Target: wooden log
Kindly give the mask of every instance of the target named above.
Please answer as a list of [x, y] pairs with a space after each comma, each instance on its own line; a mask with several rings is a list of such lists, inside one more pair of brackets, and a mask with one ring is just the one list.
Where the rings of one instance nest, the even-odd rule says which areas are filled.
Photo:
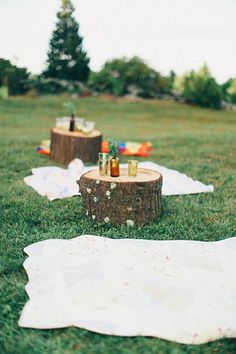
[[86, 135], [79, 132], [73, 132], [67, 131], [57, 128], [52, 128], [51, 131], [51, 147], [50, 158], [56, 162], [66, 165], [70, 162], [75, 158], [80, 158], [83, 162], [87, 162], [96, 163], [98, 159], [98, 153], [101, 151], [102, 135], [99, 131], [94, 131], [91, 133]]
[[128, 169], [121, 169], [120, 177], [100, 176], [97, 169], [88, 172], [81, 176], [78, 182], [83, 200], [85, 214], [93, 220], [97, 222], [105, 222], [117, 225], [125, 224], [129, 226], [146, 224], [154, 221], [160, 217], [162, 201], [161, 199], [162, 175], [155, 171], [147, 169], [138, 169], [138, 173], [136, 177], [128, 177]]

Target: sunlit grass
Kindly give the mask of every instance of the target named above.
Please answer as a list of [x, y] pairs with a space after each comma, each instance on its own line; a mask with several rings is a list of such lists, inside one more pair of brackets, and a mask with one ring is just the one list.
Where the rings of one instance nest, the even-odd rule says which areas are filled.
[[0, 266], [1, 275], [0, 282], [0, 353], [24, 354], [65, 353], [92, 353], [106, 354], [153, 353], [157, 354], [166, 353], [236, 353], [236, 341], [229, 339], [195, 347], [178, 344], [158, 339], [141, 337], [127, 338], [100, 335], [76, 328], [43, 331], [19, 328], [17, 322], [23, 306], [27, 299], [24, 289], [27, 278], [22, 266], [25, 256], [22, 249], [31, 243], [50, 238], [64, 238], [68, 239], [81, 234], [95, 234], [113, 238], [176, 239], [185, 239], [211, 241], [223, 239], [235, 235], [235, 188], [236, 114], [232, 112], [207, 110], [168, 101], [150, 101], [146, 100], [130, 101], [124, 99], [96, 98], [75, 99], [78, 115], [96, 121], [97, 128], [103, 132], [105, 138], [110, 137], [120, 140], [152, 141], [153, 149], [150, 159], [159, 164], [176, 169], [215, 187], [214, 193], [207, 194], [165, 197], [163, 217], [158, 223], [140, 228], [113, 227], [93, 224], [83, 217], [81, 198], [77, 197], [51, 202], [41, 197], [23, 182], [23, 178], [29, 175], [32, 167], [45, 166], [53, 163], [45, 157], [37, 155], [35, 149], [42, 139], [49, 139], [49, 129], [53, 126], [55, 118], [65, 114], [62, 103], [69, 98], [60, 96], [56, 97], [49, 96], [36, 98], [17, 98], [0, 102], [1, 150], [0, 168], [1, 185], [0, 194], [1, 202], [0, 217], [1, 233]]

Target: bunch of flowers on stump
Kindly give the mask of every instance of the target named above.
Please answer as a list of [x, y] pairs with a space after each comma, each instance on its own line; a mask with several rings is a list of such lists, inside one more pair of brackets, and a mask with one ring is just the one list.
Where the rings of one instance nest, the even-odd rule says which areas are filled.
[[110, 173], [111, 177], [119, 177], [120, 173], [119, 164], [119, 156], [118, 158], [119, 153], [118, 148], [119, 144], [115, 141], [112, 139], [108, 139], [108, 144], [110, 160]]

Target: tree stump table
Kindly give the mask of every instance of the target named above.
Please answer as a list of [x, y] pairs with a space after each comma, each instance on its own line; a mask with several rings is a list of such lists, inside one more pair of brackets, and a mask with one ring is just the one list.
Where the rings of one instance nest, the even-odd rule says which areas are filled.
[[100, 176], [97, 169], [83, 174], [78, 182], [83, 200], [83, 203], [86, 215], [96, 222], [106, 222], [115, 225], [119, 225], [124, 224], [129, 226], [146, 224], [154, 221], [161, 215], [162, 175], [155, 171], [147, 169], [138, 169], [138, 173], [136, 177], [128, 177], [128, 169], [121, 169], [120, 177]]
[[76, 157], [81, 159], [82, 161], [87, 162], [96, 163], [98, 159], [98, 153], [101, 151], [102, 135], [99, 131], [94, 130], [94, 131], [86, 135], [82, 133], [78, 132], [72, 132], [64, 130], [57, 128], [53, 128], [51, 131], [51, 147], [50, 158], [56, 162], [66, 165], [70, 162]]

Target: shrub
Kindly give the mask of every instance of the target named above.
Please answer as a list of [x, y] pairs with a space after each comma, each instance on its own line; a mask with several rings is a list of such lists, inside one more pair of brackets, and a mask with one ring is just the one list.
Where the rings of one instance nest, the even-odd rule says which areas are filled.
[[230, 98], [228, 92], [228, 88], [230, 87], [233, 80], [234, 79], [229, 78], [231, 79], [229, 79], [221, 85], [222, 96], [224, 101], [229, 102], [230, 100]]
[[63, 93], [76, 94], [82, 96], [88, 96], [91, 94], [89, 89], [82, 83], [78, 81], [72, 81], [64, 80], [53, 78], [45, 78], [42, 76], [35, 76], [31, 78], [30, 83], [30, 88], [35, 91], [39, 94], [59, 94]]
[[30, 84], [31, 88], [37, 91], [38, 93], [43, 94], [58, 94], [66, 92], [66, 90], [64, 86], [62, 85], [60, 80], [50, 78], [48, 79], [44, 78], [40, 76], [31, 78]]
[[232, 78], [229, 86], [226, 91], [230, 102], [236, 104], [236, 78], [233, 79]]
[[205, 64], [198, 72], [191, 71], [190, 73], [186, 73], [183, 77], [176, 78], [175, 83], [175, 87], [177, 90], [178, 94], [182, 95], [185, 99], [187, 103], [192, 103], [204, 107], [208, 107], [217, 109], [221, 108], [222, 94], [221, 87], [217, 83], [210, 73], [208, 68]]
[[6, 86], [10, 95], [14, 95], [23, 94], [28, 91], [29, 87], [28, 83], [29, 77], [29, 73], [28, 73], [26, 68], [19, 68], [14, 65], [12, 65], [10, 61], [0, 58], [0, 86]]
[[8, 97], [8, 90], [7, 86], [3, 86], [1, 87], [0, 88], [0, 99], [7, 99]]
[[115, 59], [106, 62], [100, 72], [96, 73], [91, 73], [89, 83], [90, 87], [97, 92], [106, 92], [121, 96], [129, 93], [135, 89], [138, 96], [149, 98], [156, 97], [161, 94], [166, 92], [168, 87], [168, 80], [160, 75], [159, 73], [150, 67], [141, 59], [137, 57], [134, 57], [129, 59], [125, 58]]

